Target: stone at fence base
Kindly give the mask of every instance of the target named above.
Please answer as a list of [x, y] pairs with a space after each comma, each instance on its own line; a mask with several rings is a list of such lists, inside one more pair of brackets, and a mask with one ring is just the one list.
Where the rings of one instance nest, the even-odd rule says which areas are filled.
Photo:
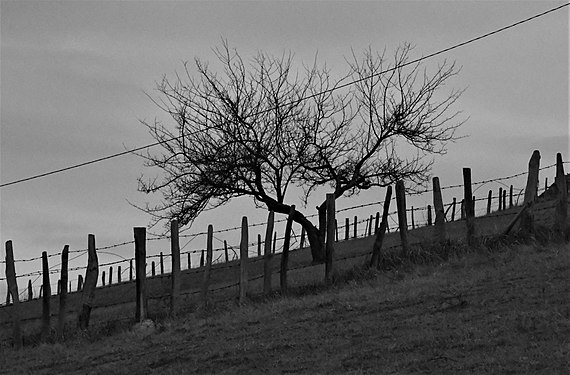
[[149, 319], [146, 319], [141, 322], [134, 325], [131, 330], [134, 333], [144, 335], [149, 335], [154, 333], [156, 329], [156, 325], [153, 321]]

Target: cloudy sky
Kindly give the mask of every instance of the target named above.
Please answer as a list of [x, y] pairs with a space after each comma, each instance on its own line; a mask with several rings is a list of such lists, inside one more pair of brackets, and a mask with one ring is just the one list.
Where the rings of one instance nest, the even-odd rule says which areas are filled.
[[[171, 76], [193, 57], [213, 60], [212, 50], [224, 37], [247, 58], [259, 50], [274, 54], [292, 50], [298, 63], [311, 61], [316, 54], [340, 75], [345, 71], [344, 57], [367, 48], [390, 51], [401, 43], [410, 42], [416, 46], [413, 58], [428, 54], [553, 8], [567, 1], [498, 1], [256, 2], [234, 1], [204, 2], [149, 1], [2, 1], [0, 6], [1, 22], [1, 126], [0, 181], [5, 183], [91, 160], [154, 142], [138, 120], [171, 120], [147, 98], [164, 74]], [[474, 182], [524, 171], [533, 149], [542, 151], [542, 166], [554, 163], [556, 151], [569, 160], [568, 91], [569, 12], [567, 8], [424, 62], [429, 68], [446, 58], [463, 67], [460, 75], [450, 83], [456, 88], [468, 88], [457, 104], [469, 119], [459, 132], [466, 137], [448, 146], [448, 154], [436, 160], [433, 171], [445, 185], [461, 183], [461, 167], [472, 167]], [[143, 204], [150, 199], [137, 191], [137, 176], [147, 173], [140, 158], [130, 155], [0, 189], [0, 240], [13, 240], [16, 259], [40, 256], [43, 250], [57, 254], [66, 243], [73, 249], [85, 249], [88, 233], [96, 234], [98, 247], [132, 240], [132, 227], [148, 225], [150, 218], [128, 203]], [[239, 225], [241, 216], [246, 214], [252, 223], [262, 221], [266, 214], [243, 199], [201, 216], [190, 231], [202, 232], [210, 222], [218, 229]], [[336, 204], [339, 208], [383, 199], [383, 191], [376, 190]], [[133, 256], [132, 245], [110, 250], [109, 261]], [[17, 263], [18, 274], [40, 269], [40, 262]], [[185, 249], [204, 247], [205, 240], [198, 238]], [[3, 281], [0, 285], [0, 299], [5, 298]], [[76, 260], [83, 266], [85, 257]]]

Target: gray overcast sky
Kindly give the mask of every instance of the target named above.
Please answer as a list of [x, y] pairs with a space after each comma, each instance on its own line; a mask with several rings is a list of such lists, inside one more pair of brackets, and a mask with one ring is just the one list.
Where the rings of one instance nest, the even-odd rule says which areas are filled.
[[[153, 94], [154, 82], [181, 69], [183, 61], [198, 57], [212, 61], [211, 49], [224, 37], [246, 57], [260, 50], [276, 54], [291, 50], [299, 63], [312, 60], [317, 52], [319, 59], [341, 75], [345, 71], [344, 57], [368, 47], [389, 51], [403, 42], [414, 43], [416, 58], [566, 3], [562, 1], [498, 1], [256, 2], [234, 1], [219, 2], [123, 1], [2, 1], [0, 5], [1, 23], [1, 154], [0, 182], [4, 183], [154, 142], [138, 119], [171, 121], [153, 105], [144, 93]], [[437, 159], [433, 171], [445, 185], [461, 183], [461, 167], [473, 167], [473, 181], [508, 175], [525, 170], [533, 148], [542, 151], [542, 165], [552, 164], [558, 151], [568, 160], [568, 89], [569, 7], [425, 62], [428, 69], [443, 59], [454, 60], [464, 68], [452, 85], [469, 88], [457, 104], [469, 119], [459, 133], [470, 136], [449, 145], [449, 154]], [[137, 177], [146, 172], [140, 159], [131, 155], [1, 189], [0, 240], [13, 240], [17, 259], [39, 256], [43, 250], [56, 254], [67, 243], [74, 249], [86, 248], [87, 233], [96, 233], [99, 247], [132, 239], [132, 227], [147, 225], [149, 218], [129, 205], [127, 200], [142, 205], [148, 198], [137, 192]], [[210, 222], [218, 228], [238, 226], [242, 215], [249, 215], [251, 223], [262, 221], [267, 214], [252, 207], [248, 200], [240, 200], [202, 216], [191, 231], [203, 231]], [[375, 190], [336, 204], [340, 208], [383, 199], [383, 191]], [[41, 268], [39, 262], [16, 264], [19, 274]], [[132, 247], [116, 248], [118, 255], [132, 258]], [[200, 237], [185, 249], [204, 247], [205, 240]], [[431, 198], [426, 195], [420, 205]], [[2, 282], [0, 299], [4, 298]]]

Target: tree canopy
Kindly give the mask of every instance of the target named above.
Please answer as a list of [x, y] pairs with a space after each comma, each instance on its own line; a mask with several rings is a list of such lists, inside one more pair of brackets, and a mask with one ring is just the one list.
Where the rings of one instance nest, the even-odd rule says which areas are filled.
[[[335, 79], [327, 66], [314, 61], [312, 65], [297, 67], [291, 53], [275, 56], [260, 52], [247, 61], [225, 42], [213, 52], [218, 62], [223, 68], [219, 71], [211, 69], [207, 63], [197, 58], [191, 63], [185, 63], [183, 72], [172, 79], [165, 77], [156, 85], [160, 96], [152, 100], [174, 119], [174, 125], [158, 122], [144, 122], [151, 134], [163, 146], [162, 153], [143, 153], [147, 166], [160, 169], [161, 177], [151, 180], [139, 179], [139, 189], [146, 193], [162, 193], [162, 203], [144, 208], [157, 221], [175, 218], [183, 225], [191, 222], [203, 211], [219, 207], [235, 197], [251, 196], [257, 205], [286, 215], [297, 198], [306, 202], [317, 187], [328, 186], [337, 198], [354, 194], [364, 189], [387, 186], [400, 179], [415, 184], [428, 180], [433, 155], [445, 153], [447, 143], [455, 139], [455, 130], [464, 122], [459, 119], [460, 111], [451, 109], [463, 91], [441, 92], [446, 83], [460, 71], [454, 63], [442, 62], [431, 72], [419, 62], [410, 60], [411, 45], [405, 43], [390, 56], [367, 49], [359, 57], [353, 52], [347, 63], [347, 72]], [[306, 229], [315, 261], [323, 259], [323, 233], [298, 209], [292, 218]], [[293, 186], [302, 188], [303, 196], [294, 198], [287, 195]]]

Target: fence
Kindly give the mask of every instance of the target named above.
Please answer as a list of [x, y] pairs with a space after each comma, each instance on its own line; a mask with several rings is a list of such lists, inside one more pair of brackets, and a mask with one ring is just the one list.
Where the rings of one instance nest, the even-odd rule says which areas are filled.
[[[91, 322], [103, 322], [111, 315], [116, 319], [132, 319], [133, 313], [136, 321], [143, 321], [151, 312], [166, 309], [171, 314], [176, 314], [182, 306], [196, 300], [205, 305], [213, 298], [236, 298], [243, 303], [249, 294], [258, 292], [269, 293], [277, 288], [285, 293], [290, 286], [324, 280], [330, 283], [336, 271], [356, 263], [379, 264], [382, 252], [399, 251], [404, 257], [417, 244], [450, 240], [465, 239], [469, 244], [477, 236], [507, 233], [518, 223], [530, 234], [535, 224], [551, 225], [561, 232], [567, 229], [567, 189], [561, 154], [557, 155], [555, 184], [551, 187], [545, 186], [543, 195], [538, 197], [539, 152], [535, 151], [530, 161], [528, 172], [498, 179], [471, 183], [471, 170], [463, 169], [464, 185], [440, 187], [438, 177], [434, 178], [432, 189], [415, 192], [407, 195], [433, 194], [433, 205], [407, 208], [404, 184], [398, 181], [394, 199], [389, 187], [384, 201], [336, 210], [334, 198], [328, 194], [325, 238], [326, 260], [323, 264], [313, 264], [310, 252], [305, 247], [305, 231], [297, 235], [291, 232], [293, 206], [287, 219], [275, 220], [271, 211], [267, 222], [248, 225], [247, 218], [243, 217], [241, 226], [214, 232], [212, 225], [203, 233], [188, 235], [179, 233], [177, 221], [171, 223], [170, 236], [146, 238], [146, 228], [134, 228], [134, 240], [97, 249], [94, 235], [88, 235], [88, 249], [70, 251], [67, 246], [59, 253], [19, 261], [24, 262], [42, 260], [42, 270], [32, 275], [42, 276], [41, 299], [34, 299], [30, 280], [22, 292], [18, 290], [17, 279], [31, 274], [16, 276], [12, 241], [6, 241], [6, 278], [8, 289], [7, 305], [0, 309], [0, 332], [12, 329], [11, 337], [14, 345], [21, 346], [23, 334], [40, 329], [44, 340], [52, 334], [52, 318], [57, 317], [56, 334], [61, 337], [66, 327], [76, 325], [81, 329], [87, 328]], [[496, 198], [490, 190], [486, 197], [477, 199], [473, 196], [472, 186], [482, 186], [491, 181], [504, 180], [527, 174], [527, 185], [517, 194], [512, 184], [508, 189], [500, 189]], [[133, 244], [135, 258], [99, 264], [97, 255], [100, 251]], [[379, 212], [359, 220], [357, 216], [339, 226], [335, 215], [352, 209], [372, 206], [379, 203], [383, 206], [382, 218]], [[85, 276], [79, 275], [75, 293], [69, 284], [68, 273], [79, 269], [68, 268], [69, 254], [88, 255], [88, 266], [78, 268], [86, 271]], [[224, 241], [224, 247], [213, 249], [214, 233], [241, 230], [239, 254]], [[180, 246], [180, 238], [206, 234], [206, 249], [182, 252]], [[146, 255], [147, 242], [165, 238], [170, 240], [171, 254]], [[456, 199], [444, 206], [441, 191], [461, 187], [464, 193], [460, 203]], [[277, 236], [273, 226], [277, 222], [286, 222], [281, 251], [276, 248]], [[265, 239], [258, 235], [257, 241], [249, 241], [249, 228], [266, 225]], [[62, 256], [61, 270], [50, 270], [48, 260], [55, 256]], [[51, 273], [60, 273], [56, 296], [52, 296], [50, 278]], [[200, 253], [200, 267], [192, 268], [190, 257], [192, 253]], [[113, 266], [128, 261], [128, 280], [122, 278], [127, 270], [118, 266], [114, 274]], [[185, 253], [188, 259], [188, 268], [181, 271], [181, 259]], [[291, 238], [298, 238], [299, 250], [291, 251]], [[476, 217], [477, 202], [485, 202], [480, 216]], [[148, 271], [148, 260], [158, 258], [159, 273], [156, 272], [156, 262], [152, 260]], [[165, 260], [170, 257], [170, 272], [165, 272]], [[389, 212], [390, 205], [395, 199], [397, 210]], [[416, 213], [425, 212], [423, 221], [418, 221]], [[517, 204], [524, 191], [524, 205]], [[24, 302], [19, 298], [27, 292], [28, 300]], [[250, 258], [250, 247], [258, 248]]]

